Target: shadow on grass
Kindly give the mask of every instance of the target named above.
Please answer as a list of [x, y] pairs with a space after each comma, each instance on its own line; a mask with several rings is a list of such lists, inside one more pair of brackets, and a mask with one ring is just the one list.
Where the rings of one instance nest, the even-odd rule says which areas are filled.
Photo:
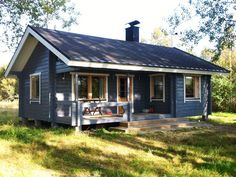
[[[110, 177], [114, 176], [127, 177], [139, 176], [141, 175], [148, 176], [148, 174], [156, 174], [163, 175], [169, 172], [164, 169], [156, 167], [155, 165], [139, 159], [135, 161], [135, 156], [131, 155], [127, 157], [123, 157], [115, 153], [107, 153], [103, 151], [89, 147], [82, 147], [77, 145], [69, 148], [59, 148], [54, 146], [50, 146], [42, 142], [37, 142], [33, 149], [27, 146], [19, 145], [15, 145], [11, 148], [19, 152], [28, 152], [34, 154], [34, 162], [46, 168], [54, 170], [63, 174], [68, 175], [74, 176], [83, 171], [89, 171], [91, 175], [97, 173], [101, 176], [106, 176]], [[46, 155], [42, 158], [42, 151], [44, 151]]]
[[[91, 147], [86, 146], [86, 144], [78, 144], [62, 147], [51, 145], [46, 143], [46, 133], [57, 135], [69, 134], [72, 132], [64, 129], [55, 129], [48, 130], [23, 127], [10, 127], [0, 131], [0, 139], [13, 140], [19, 142], [18, 144], [12, 146], [12, 150], [21, 153], [28, 153], [33, 154], [33, 161], [38, 164], [44, 167], [61, 173], [66, 175], [70, 175], [74, 176], [83, 171], [89, 171], [90, 174], [98, 174], [101, 176], [127, 176], [127, 177], [154, 174], [171, 176], [173, 174], [166, 169], [148, 160], [138, 158], [132, 154], [123, 156], [118, 154], [104, 151]], [[135, 150], [139, 150], [152, 153], [154, 156], [163, 157], [171, 162], [177, 155], [180, 159], [181, 163], [191, 163], [195, 169], [202, 170], [208, 170], [217, 172], [220, 174], [236, 175], [236, 165], [235, 161], [218, 160], [214, 155], [227, 157], [228, 156], [235, 160], [234, 154], [232, 154], [235, 149], [236, 141], [236, 137], [227, 136], [227, 134], [221, 134], [214, 131], [195, 131], [193, 132], [189, 131], [190, 135], [177, 140], [175, 137], [165, 137], [166, 135], [162, 133], [158, 133], [139, 136], [113, 132], [109, 132], [105, 130], [99, 130], [94, 132], [90, 132], [89, 135], [92, 139], [94, 137], [104, 141], [116, 143]], [[146, 140], [161, 141], [167, 145], [167, 148], [158, 147], [150, 143], [150, 141], [143, 141], [139, 138], [145, 138]], [[189, 149], [202, 154], [197, 157], [202, 158], [204, 162], [200, 163], [195, 162], [196, 154], [192, 153]], [[216, 154], [207, 157], [204, 155], [212, 153], [211, 151], [216, 151]], [[176, 134], [182, 133], [184, 132], [176, 132]], [[220, 147], [220, 151], [216, 150]]]
[[[128, 135], [120, 133], [104, 131], [100, 130], [90, 136], [99, 137], [103, 139], [117, 143], [133, 149], [137, 149], [152, 153], [154, 155], [167, 159], [171, 160], [175, 157], [179, 155], [181, 163], [188, 163], [192, 164], [194, 168], [201, 170], [208, 170], [217, 172], [222, 175], [225, 174], [232, 175], [236, 175], [236, 136], [229, 136], [228, 131], [220, 131], [219, 133], [217, 129], [210, 130], [204, 129], [197, 130], [189, 130], [185, 133], [190, 133], [188, 136], [177, 139], [173, 136], [174, 137], [165, 137], [165, 134], [161, 132], [157, 133], [138, 136]], [[138, 137], [148, 139], [152, 138], [154, 140], [160, 141], [168, 145], [167, 148], [162, 148], [154, 146], [146, 142], [140, 141]], [[217, 157], [224, 157], [232, 159], [232, 161], [226, 161]], [[196, 158], [202, 158], [201, 159], [206, 162], [200, 163], [196, 161]], [[174, 133], [179, 134], [184, 133], [181, 131], [177, 131]], [[202, 154], [197, 157], [196, 154]], [[207, 154], [208, 158], [205, 157]]]

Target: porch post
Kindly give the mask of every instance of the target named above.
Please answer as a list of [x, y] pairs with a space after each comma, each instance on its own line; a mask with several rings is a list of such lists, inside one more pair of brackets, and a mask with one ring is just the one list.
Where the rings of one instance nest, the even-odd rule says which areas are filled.
[[130, 122], [131, 120], [131, 108], [130, 97], [131, 99], [130, 94], [130, 78], [128, 74], [127, 77], [127, 99], [128, 103], [127, 110], [127, 121]]
[[77, 120], [76, 131], [82, 131], [82, 125], [83, 113], [82, 102], [78, 101], [77, 104], [78, 105], [77, 110], [78, 108], [77, 115]]
[[173, 117], [176, 117], [176, 76], [175, 74], [171, 74], [170, 76], [171, 80], [170, 95], [171, 99], [170, 97], [171, 102], [170, 107], [171, 105], [171, 113]]
[[75, 126], [76, 131], [82, 131], [82, 118], [83, 117], [82, 113], [83, 115], [82, 110], [82, 102], [78, 101], [78, 96], [79, 98], [78, 93], [78, 73], [75, 74], [75, 80], [74, 78], [75, 84], [75, 93], [76, 109], [76, 128]]
[[76, 101], [72, 101], [72, 103], [71, 107], [72, 105], [71, 110], [71, 117], [72, 119], [71, 124], [72, 126], [76, 126], [77, 124], [78, 110], [78, 102]]
[[128, 103], [130, 100], [130, 78], [128, 74], [127, 76], [127, 97]]
[[78, 98], [78, 73], [75, 74], [75, 80], [74, 78], [75, 84], [75, 99], [77, 102]]
[[51, 121], [51, 125], [52, 127], [56, 127], [56, 102], [55, 92], [56, 78], [56, 57], [51, 51], [49, 54], [49, 85], [49, 120]]

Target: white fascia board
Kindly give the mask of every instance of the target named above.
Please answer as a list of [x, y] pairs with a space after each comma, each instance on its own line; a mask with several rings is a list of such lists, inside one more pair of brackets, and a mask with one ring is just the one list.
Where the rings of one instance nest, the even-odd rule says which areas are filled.
[[16, 61], [17, 58], [23, 47], [25, 42], [29, 35], [30, 34], [34, 37], [46, 47], [52, 52], [66, 64], [68, 65], [69, 61], [69, 59], [60, 52], [48, 42], [42, 37], [38, 34], [32, 29], [29, 27], [28, 26], [16, 50], [16, 51], [13, 56], [7, 68], [5, 73], [5, 77], [7, 77], [9, 74], [13, 66]]
[[[157, 67], [139, 66], [131, 65], [115, 64], [105, 63], [91, 62], [73, 61], [69, 61], [68, 66], [81, 67], [99, 68], [110, 69], [126, 70], [135, 71], [141, 71], [160, 72], [174, 73], [191, 74], [196, 74], [207, 75], [220, 74], [218, 73], [220, 72], [216, 72], [197, 70], [192, 70], [180, 69], [162, 68]], [[223, 75], [228, 73], [221, 73], [219, 73], [222, 74]]]
[[10, 62], [11, 63], [9, 63], [4, 75], [5, 75], [6, 78], [8, 76], [10, 71], [13, 66], [13, 65], [15, 62], [25, 42], [28, 37], [29, 33], [29, 28], [28, 26], [17, 48]]
[[69, 59], [59, 51], [53, 46], [42, 37], [34, 31], [34, 30], [29, 27], [28, 27], [30, 34], [33, 36], [46, 47], [52, 52], [60, 59], [66, 64], [68, 65], [69, 61]]

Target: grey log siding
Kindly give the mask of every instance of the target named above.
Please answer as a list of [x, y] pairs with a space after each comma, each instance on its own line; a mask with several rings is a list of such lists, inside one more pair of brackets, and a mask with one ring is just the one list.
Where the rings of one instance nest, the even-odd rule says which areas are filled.
[[134, 83], [134, 112], [136, 113], [140, 113], [144, 110], [142, 109], [149, 109], [150, 107], [154, 107], [155, 112], [159, 113], [166, 114], [170, 113], [170, 76], [169, 74], [165, 74], [165, 102], [161, 101], [150, 101], [150, 73], [137, 73], [135, 74]]
[[[133, 81], [134, 103], [134, 113], [141, 113], [146, 107], [146, 109], [151, 107], [149, 106], [154, 106], [155, 110], [159, 113], [163, 113], [167, 114], [170, 113], [170, 75], [166, 73], [165, 82], [165, 95], [166, 99], [165, 102], [157, 101], [150, 102], [150, 79], [149, 74], [151, 73], [141, 72], [130, 72], [128, 73], [135, 76], [134, 77]], [[67, 67], [66, 65], [59, 61], [58, 60], [56, 65], [57, 69], [57, 82], [56, 80], [57, 93], [64, 94], [65, 101], [66, 100], [70, 100], [71, 96], [71, 77], [69, 73], [69, 72], [73, 71], [77, 72], [96, 73], [104, 73], [109, 74], [108, 79], [108, 101], [111, 102], [117, 101], [117, 78], [116, 74], [128, 74], [127, 73], [114, 70], [96, 69], [77, 68]], [[64, 76], [66, 76], [63, 82], [61, 78]], [[65, 74], [60, 72], [68, 72]], [[114, 111], [116, 110], [115, 108]]]
[[[66, 101], [72, 101], [72, 89], [71, 74], [69, 73], [61, 73], [56, 75], [56, 113], [57, 117], [56, 118], [56, 122], [59, 123], [70, 124], [71, 122], [71, 109], [72, 103]], [[60, 101], [63, 101], [62, 104], [59, 104]]]
[[18, 79], [18, 83], [19, 99], [19, 110], [18, 114], [20, 116], [18, 117], [25, 118], [24, 107], [24, 94], [23, 96], [24, 90], [24, 81], [21, 73], [17, 75]]
[[[19, 95], [24, 95], [19, 97], [22, 99], [23, 104], [23, 108], [21, 108], [24, 113], [21, 117], [25, 117], [39, 120], [43, 120], [48, 121], [49, 119], [49, 97], [48, 93], [49, 85], [48, 73], [49, 67], [49, 50], [46, 48], [40, 43], [39, 42], [22, 72], [22, 77], [21, 81], [23, 86], [22, 90], [22, 94], [20, 91]], [[37, 73], [41, 72], [41, 103], [34, 102], [30, 103], [30, 74]]]
[[207, 94], [208, 91], [209, 93], [209, 85], [208, 85], [210, 81], [209, 78], [209, 76], [201, 76], [201, 102], [199, 101], [188, 101], [184, 102], [184, 78], [183, 74], [176, 74], [176, 101], [176, 117], [182, 117], [191, 116], [202, 115], [203, 113], [203, 107], [209, 98]]
[[138, 113], [142, 112], [142, 110], [148, 107], [150, 101], [149, 100], [149, 83], [148, 74], [146, 74], [136, 73], [134, 79], [134, 109], [134, 113]]

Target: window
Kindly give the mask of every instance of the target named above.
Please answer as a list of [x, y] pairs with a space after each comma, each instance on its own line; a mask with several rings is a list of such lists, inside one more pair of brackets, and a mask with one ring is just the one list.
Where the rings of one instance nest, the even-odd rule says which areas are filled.
[[[78, 91], [77, 98], [80, 99], [106, 99], [107, 93], [106, 95], [107, 90], [106, 85], [107, 87], [107, 78], [106, 76], [98, 75], [90, 75], [80, 74], [82, 75], [78, 75]], [[74, 92], [73, 93], [76, 93], [75, 88], [75, 87], [73, 88]], [[73, 94], [75, 95], [77, 94]], [[76, 75], [75, 76], [76, 78]]]
[[79, 76], [78, 79], [78, 97], [82, 99], [83, 99], [87, 98], [88, 92], [88, 77], [86, 76]]
[[40, 79], [41, 74], [39, 72], [38, 74], [34, 74], [30, 75], [30, 102], [39, 102], [40, 104], [40, 96], [41, 92]]
[[158, 101], [163, 101], [164, 103], [165, 99], [165, 75], [152, 75], [150, 78], [150, 100], [153, 101], [157, 100]]
[[120, 77], [119, 80], [120, 78], [119, 82], [119, 86], [120, 86], [119, 90], [119, 94], [120, 98], [124, 98], [127, 99], [127, 78], [125, 77]]
[[100, 98], [104, 99], [105, 97], [105, 89], [106, 91], [105, 87], [106, 89], [105, 85], [106, 87], [105, 82], [105, 77], [99, 76], [95, 76], [93, 77], [92, 78], [92, 98]]
[[201, 83], [200, 76], [185, 76], [185, 99], [188, 100], [200, 100], [201, 91], [200, 87], [201, 89]]

